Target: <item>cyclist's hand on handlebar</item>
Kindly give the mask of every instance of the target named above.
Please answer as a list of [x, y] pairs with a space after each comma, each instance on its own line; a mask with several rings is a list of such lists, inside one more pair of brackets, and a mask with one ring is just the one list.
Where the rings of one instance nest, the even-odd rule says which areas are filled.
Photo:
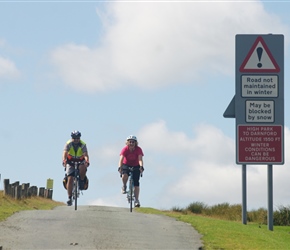
[[140, 172], [143, 173], [144, 169], [144, 167], [142, 165], [140, 168]]
[[87, 166], [88, 168], [90, 164], [89, 161], [85, 161], [86, 168]]
[[67, 161], [65, 160], [63, 160], [62, 164], [65, 168], [66, 167]]

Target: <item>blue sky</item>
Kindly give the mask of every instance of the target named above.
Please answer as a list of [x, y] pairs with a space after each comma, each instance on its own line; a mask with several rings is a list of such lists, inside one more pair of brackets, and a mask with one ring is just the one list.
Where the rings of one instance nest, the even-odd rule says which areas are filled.
[[[235, 119], [224, 119], [223, 114], [235, 93], [235, 34], [283, 34], [285, 38], [285, 164], [273, 166], [274, 190], [274, 206], [290, 204], [290, 176], [288, 156], [289, 126], [288, 107], [289, 91], [286, 83], [289, 78], [289, 39], [290, 17], [288, 13], [290, 1], [265, 2], [261, 1], [84, 1], [15, 1], [0, 1], [0, 90], [2, 142], [0, 148], [2, 155], [0, 188], [3, 188], [3, 179], [44, 187], [48, 178], [54, 179], [54, 200], [66, 201], [67, 196], [62, 184], [64, 172], [61, 163], [62, 150], [72, 130], [80, 130], [89, 150], [91, 165], [88, 171], [90, 186], [79, 201], [83, 205], [105, 205], [127, 207], [125, 197], [121, 193], [121, 181], [117, 171], [119, 154], [127, 136], [131, 134], [136, 135], [143, 150], [145, 171], [141, 183], [140, 201], [142, 206], [166, 209], [176, 206], [184, 207], [195, 201], [203, 202], [209, 205], [225, 202], [233, 204], [242, 203], [241, 184], [241, 165], [236, 165], [235, 138]], [[267, 166], [248, 165], [248, 208], [267, 207]]]

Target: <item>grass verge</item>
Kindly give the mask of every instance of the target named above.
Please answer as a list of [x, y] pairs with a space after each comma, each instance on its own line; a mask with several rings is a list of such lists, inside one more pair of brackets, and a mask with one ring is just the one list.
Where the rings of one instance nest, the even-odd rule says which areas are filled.
[[20, 211], [25, 210], [49, 210], [57, 206], [64, 205], [64, 203], [60, 202], [58, 202], [48, 199], [40, 197], [36, 197], [20, 200], [16, 200], [10, 197], [6, 196], [4, 196], [3, 191], [0, 191], [0, 221], [4, 220], [13, 214]]
[[273, 231], [269, 231], [267, 225], [263, 225], [256, 223], [249, 223], [245, 225], [240, 222], [230, 221], [192, 214], [184, 214], [180, 212], [162, 211], [150, 208], [138, 208], [137, 211], [142, 213], [161, 214], [175, 218], [178, 220], [191, 224], [202, 236], [202, 240], [204, 245], [204, 249], [208, 250], [215, 249], [230, 249], [228, 250], [237, 249], [255, 250], [276, 249], [289, 249], [290, 243], [290, 226], [275, 226]]

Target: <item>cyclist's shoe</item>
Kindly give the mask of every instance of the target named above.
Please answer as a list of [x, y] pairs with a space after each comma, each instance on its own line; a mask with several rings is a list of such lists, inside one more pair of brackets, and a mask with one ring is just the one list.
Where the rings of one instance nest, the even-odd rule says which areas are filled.
[[126, 189], [128, 187], [124, 186], [122, 188], [122, 192], [121, 190], [122, 194], [126, 194], [126, 192], [127, 194]]
[[72, 199], [71, 198], [67, 201], [67, 205], [70, 206], [72, 205]]
[[84, 190], [85, 182], [84, 180], [79, 180], [79, 188], [80, 190]]
[[135, 200], [135, 207], [140, 207], [140, 203], [139, 200]]

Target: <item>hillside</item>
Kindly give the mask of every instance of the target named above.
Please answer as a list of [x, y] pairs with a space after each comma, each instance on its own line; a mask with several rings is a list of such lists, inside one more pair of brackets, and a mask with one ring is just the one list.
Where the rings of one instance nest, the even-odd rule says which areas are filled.
[[24, 210], [49, 210], [57, 206], [65, 205], [64, 203], [55, 201], [48, 199], [40, 197], [35, 197], [27, 199], [21, 200], [16, 200], [7, 196], [4, 196], [4, 192], [2, 189], [0, 192], [0, 221], [4, 220], [8, 217], [17, 212]]

